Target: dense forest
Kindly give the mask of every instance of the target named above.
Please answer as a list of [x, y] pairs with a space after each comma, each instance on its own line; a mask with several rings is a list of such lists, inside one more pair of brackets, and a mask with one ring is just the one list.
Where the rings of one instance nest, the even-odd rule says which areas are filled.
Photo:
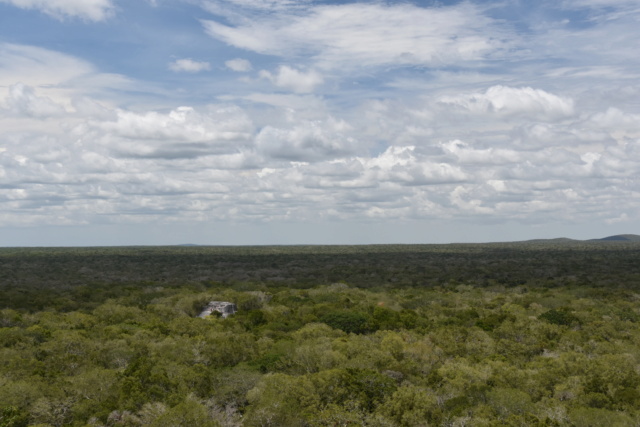
[[[62, 248], [0, 248], [0, 426], [421, 426], [639, 426], [640, 418], [640, 242], [538, 242], [503, 244], [338, 246]], [[196, 316], [209, 301], [235, 302], [239, 312], [226, 318], [213, 315], [203, 319]]]

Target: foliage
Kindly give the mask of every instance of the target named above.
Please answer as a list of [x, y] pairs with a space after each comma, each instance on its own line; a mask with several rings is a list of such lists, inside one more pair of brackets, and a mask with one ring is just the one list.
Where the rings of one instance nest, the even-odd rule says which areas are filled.
[[319, 320], [335, 329], [339, 329], [348, 333], [358, 333], [358, 334], [367, 332], [367, 318], [363, 313], [348, 311], [332, 311], [334, 312], [329, 312], [321, 316]]
[[538, 316], [539, 319], [544, 320], [552, 324], [569, 326], [573, 323], [578, 321], [578, 319], [566, 309], [562, 309], [556, 310], [557, 309], [552, 309]]
[[[333, 247], [2, 249], [0, 258], [0, 427], [20, 427], [29, 425], [78, 426], [208, 425], [233, 427], [241, 425], [308, 426], [538, 425], [543, 426], [637, 425], [640, 421], [640, 281], [639, 244], [611, 243], [603, 244], [566, 244]], [[241, 310], [229, 318], [195, 318], [200, 309], [210, 300], [234, 301]]]

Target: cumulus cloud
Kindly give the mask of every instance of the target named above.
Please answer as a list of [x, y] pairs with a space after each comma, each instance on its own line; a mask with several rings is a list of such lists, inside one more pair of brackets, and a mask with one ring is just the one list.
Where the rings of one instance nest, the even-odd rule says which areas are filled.
[[608, 144], [614, 141], [606, 132], [601, 130], [589, 129], [585, 126], [577, 125], [575, 122], [570, 125], [554, 123], [534, 122], [536, 123], [525, 122], [524, 124], [514, 127], [510, 133], [513, 144], [517, 146], [521, 149], [540, 149], [546, 147], [556, 147], [560, 146], [573, 147], [578, 147], [592, 143]]
[[[451, 163], [434, 161], [411, 146], [398, 147], [392, 146], [381, 153], [373, 157], [347, 156], [341, 159], [328, 160], [299, 167], [305, 176], [304, 185], [311, 188], [339, 188], [347, 190], [356, 189], [376, 189], [373, 191], [367, 190], [366, 195], [351, 194], [348, 196], [363, 202], [366, 199], [379, 201], [394, 199], [408, 195], [412, 192], [406, 188], [441, 185], [464, 182], [469, 176], [459, 167]], [[409, 198], [405, 202], [411, 203]]]
[[309, 6], [302, 11], [296, 8], [290, 13], [282, 13], [275, 15], [242, 15], [242, 9], [237, 11], [240, 16], [232, 15], [237, 25], [231, 26], [210, 20], [202, 21], [208, 34], [233, 46], [260, 53], [290, 58], [305, 54], [313, 57], [319, 67], [333, 69], [388, 65], [444, 65], [461, 61], [476, 60], [495, 53], [505, 46], [504, 38], [498, 25], [482, 14], [480, 10], [468, 2], [448, 7], [424, 8], [408, 4], [349, 3], [340, 5], [321, 5]]
[[526, 158], [526, 154], [512, 149], [504, 148], [493, 148], [493, 147], [482, 149], [474, 148], [464, 141], [454, 140], [440, 144], [444, 152], [454, 157], [454, 164], [469, 165], [478, 164], [483, 166], [516, 164]]
[[119, 156], [158, 158], [194, 158], [202, 156], [232, 153], [247, 145], [253, 135], [253, 125], [251, 121], [241, 109], [231, 106], [212, 106], [203, 111], [198, 111], [191, 107], [180, 107], [167, 113], [152, 112], [140, 113], [118, 109], [116, 119], [112, 121], [91, 122], [88, 126], [82, 125], [76, 129], [76, 133], [85, 135], [84, 138], [95, 138]]
[[[369, 153], [356, 136], [362, 135], [363, 125], [330, 118], [307, 122], [294, 117], [287, 125], [264, 127], [256, 132], [251, 114], [229, 104], [205, 108], [181, 107], [165, 112], [118, 109], [109, 114], [95, 116], [67, 133], [35, 132], [4, 133], [0, 155], [0, 168], [4, 189], [0, 195], [4, 224], [49, 223], [57, 224], [96, 221], [136, 223], [142, 221], [220, 221], [231, 218], [250, 221], [305, 220], [321, 217], [343, 219], [379, 218], [410, 219], [443, 217], [462, 219], [483, 217], [497, 219], [577, 218], [585, 209], [605, 220], [609, 214], [604, 206], [615, 199], [619, 209], [613, 219], [633, 213], [633, 202], [623, 198], [636, 184], [628, 178], [640, 175], [640, 145], [636, 142], [606, 147], [592, 146], [581, 154], [559, 147], [484, 147], [465, 140], [435, 141], [418, 146], [390, 146], [377, 153]], [[616, 120], [601, 125], [615, 126]], [[71, 119], [62, 115], [61, 123]]]
[[245, 59], [240, 58], [236, 58], [231, 60], [225, 61], [225, 66], [230, 69], [236, 72], [247, 72], [252, 70], [252, 66], [251, 62]]
[[294, 68], [287, 66], [280, 66], [275, 74], [265, 70], [260, 71], [261, 77], [269, 80], [278, 87], [287, 89], [297, 93], [307, 93], [312, 92], [316, 87], [324, 82], [324, 80], [321, 74], [313, 70], [306, 72], [300, 71]]
[[438, 100], [442, 104], [459, 107], [473, 113], [482, 113], [506, 115], [520, 115], [552, 119], [550, 120], [564, 118], [574, 114], [574, 103], [572, 99], [555, 95], [539, 89], [534, 89], [529, 87], [515, 88], [498, 85], [490, 87], [483, 93], [474, 93], [462, 95], [443, 96]]
[[349, 126], [344, 122], [333, 119], [329, 119], [325, 121], [314, 121], [298, 123], [288, 128], [277, 128], [269, 125], [262, 129], [256, 137], [256, 146], [259, 151], [273, 158], [294, 161], [310, 162], [341, 157], [354, 152], [358, 141], [349, 134]]
[[590, 119], [591, 125], [601, 129], [608, 129], [617, 134], [626, 134], [631, 137], [640, 138], [640, 114], [636, 114], [626, 113], [614, 107], [610, 107], [605, 111], [594, 114]]
[[188, 58], [178, 59], [168, 64], [168, 66], [171, 71], [177, 72], [198, 73], [198, 72], [210, 70], [212, 68], [208, 62], [200, 61], [196, 61], [192, 59]]
[[[360, 128], [335, 119], [305, 122], [293, 117], [288, 126], [265, 127], [255, 134], [248, 121], [243, 128], [237, 118], [247, 113], [232, 108], [225, 113], [216, 112], [220, 107], [207, 111], [184, 107], [167, 113], [119, 111], [117, 120], [105, 121], [77, 130], [73, 137], [85, 143], [84, 159], [100, 181], [127, 201], [119, 208], [106, 199], [101, 204], [117, 213], [125, 206], [135, 206], [145, 218], [206, 218], [302, 219], [316, 216], [310, 206], [327, 206], [327, 215], [337, 218], [420, 218], [445, 215], [455, 219], [479, 216], [527, 220], [541, 217], [569, 218], [591, 203], [588, 199], [597, 193], [601, 203], [623, 195], [634, 183], [620, 181], [640, 171], [640, 163], [636, 161], [638, 144], [606, 148], [592, 147], [592, 151], [581, 155], [559, 147], [477, 147], [466, 141], [435, 142], [421, 146], [391, 146], [376, 155], [365, 155], [360, 142], [352, 135], [361, 135]], [[24, 151], [13, 161], [34, 169], [45, 161]], [[588, 187], [583, 178], [600, 181], [602, 193]], [[188, 205], [182, 213], [173, 209], [176, 197]], [[63, 179], [59, 172], [51, 171], [45, 180]], [[228, 132], [226, 140], [221, 130]], [[244, 171], [236, 175], [231, 170]]]
[[[0, 221], [1, 225], [111, 223], [245, 221], [344, 219], [356, 221], [391, 218], [394, 222], [430, 218], [497, 222], [562, 220], [619, 221], [637, 217], [640, 168], [640, 119], [636, 101], [637, 59], [630, 54], [631, 42], [606, 55], [625, 57], [623, 62], [604, 62], [605, 46], [632, 39], [629, 21], [610, 34], [625, 35], [607, 43], [599, 41], [613, 24], [592, 23], [578, 34], [559, 29], [563, 46], [555, 48], [553, 36], [531, 36], [532, 49], [548, 48], [526, 64], [527, 72], [510, 68], [522, 53], [516, 51], [502, 70], [488, 72], [475, 61], [499, 57], [505, 44], [504, 29], [471, 3], [429, 8], [398, 2], [323, 3], [267, 0], [208, 1], [210, 11], [216, 9], [225, 20], [204, 23], [210, 34], [237, 47], [277, 56], [281, 67], [235, 58], [223, 64], [236, 73], [264, 69], [257, 79], [245, 79], [240, 89], [230, 85], [229, 73], [190, 99], [181, 91], [159, 89], [140, 98], [112, 90], [114, 77], [100, 73], [92, 64], [69, 55], [29, 46], [0, 44], [0, 139]], [[179, 72], [198, 71], [201, 63], [190, 60]], [[565, 58], [556, 69], [549, 57]], [[202, 105], [214, 98], [222, 105]], [[574, 56], [591, 48], [591, 56]]]
[[476, 215], [481, 214], [490, 214], [495, 211], [493, 207], [486, 206], [482, 199], [474, 198], [470, 196], [471, 190], [462, 186], [457, 186], [450, 194], [451, 203], [463, 212], [467, 214], [472, 214]]
[[43, 118], [59, 116], [66, 113], [65, 108], [61, 105], [56, 103], [47, 97], [37, 96], [33, 88], [25, 85], [21, 83], [17, 83], [9, 88], [9, 93], [6, 102], [10, 110], [16, 114], [39, 118]]
[[366, 161], [365, 162], [365, 167], [376, 175], [381, 181], [389, 180], [399, 182], [405, 185], [428, 185], [450, 183], [464, 181], [467, 175], [456, 165], [442, 162], [437, 163], [432, 161], [427, 157], [416, 152], [416, 147], [411, 146], [401, 147], [397, 147], [391, 146], [378, 156]]
[[9, 4], [24, 9], [35, 9], [54, 17], [60, 19], [67, 17], [76, 17], [93, 21], [102, 21], [113, 15], [115, 8], [112, 0], [0, 0], [0, 2]]

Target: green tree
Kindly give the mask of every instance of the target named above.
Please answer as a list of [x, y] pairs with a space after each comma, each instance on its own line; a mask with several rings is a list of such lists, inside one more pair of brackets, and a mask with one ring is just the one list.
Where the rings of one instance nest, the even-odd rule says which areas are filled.
[[219, 424], [211, 418], [206, 407], [194, 399], [186, 399], [185, 401], [171, 408], [154, 420], [151, 424], [152, 427], [180, 427], [187, 426], [210, 427], [219, 427]]
[[5, 406], [0, 408], [0, 427], [26, 427], [28, 424], [28, 413], [24, 412], [15, 406]]
[[276, 373], [265, 375], [259, 383], [253, 389], [248, 392], [247, 397], [249, 404], [246, 413], [245, 421], [247, 426], [288, 426], [303, 425], [310, 416], [318, 411], [319, 403], [319, 398], [312, 383], [305, 377], [292, 377], [288, 375]]
[[369, 326], [368, 317], [362, 313], [350, 311], [336, 311], [327, 313], [320, 317], [320, 321], [330, 326], [335, 329], [339, 329], [347, 333], [352, 333], [361, 334], [369, 331]]
[[437, 398], [435, 394], [423, 388], [411, 385], [407, 385], [399, 388], [386, 399], [385, 403], [378, 408], [377, 412], [390, 419], [397, 425], [410, 427], [424, 425], [436, 425], [440, 423], [442, 419], [442, 412], [439, 407]]
[[564, 308], [560, 309], [553, 309], [546, 312], [537, 317], [542, 320], [544, 320], [552, 324], [559, 325], [569, 326], [573, 323], [578, 322], [578, 318], [570, 312], [569, 308]]

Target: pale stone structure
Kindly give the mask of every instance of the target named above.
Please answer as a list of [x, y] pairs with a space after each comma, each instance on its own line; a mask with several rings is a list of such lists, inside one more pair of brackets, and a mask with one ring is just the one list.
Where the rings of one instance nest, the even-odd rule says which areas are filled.
[[207, 305], [203, 310], [197, 317], [204, 318], [210, 315], [215, 311], [221, 313], [223, 319], [237, 312], [238, 310], [236, 304], [228, 302], [214, 301], [210, 301]]

